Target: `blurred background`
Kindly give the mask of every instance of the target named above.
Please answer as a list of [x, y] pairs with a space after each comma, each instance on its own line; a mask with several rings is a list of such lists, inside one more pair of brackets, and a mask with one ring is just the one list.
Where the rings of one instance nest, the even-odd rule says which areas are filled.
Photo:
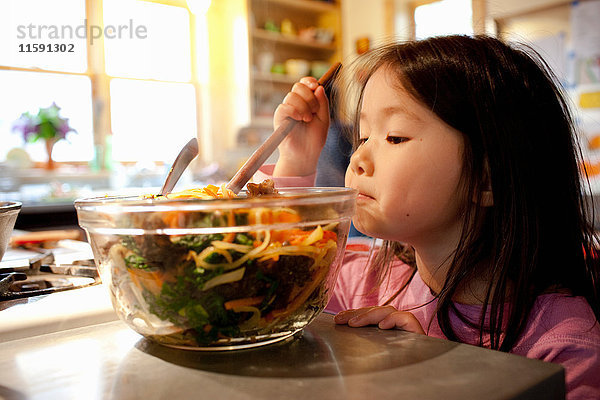
[[16, 228], [35, 229], [77, 224], [72, 203], [75, 198], [95, 195], [157, 192], [179, 150], [191, 137], [198, 137], [201, 152], [180, 181], [179, 188], [227, 181], [259, 144], [272, 132], [272, 113], [297, 79], [305, 75], [320, 76], [335, 60], [345, 63], [383, 41], [412, 39], [452, 33], [469, 34], [486, 33], [533, 46], [545, 58], [569, 94], [581, 128], [582, 145], [595, 192], [600, 171], [600, 93], [600, 1], [520, 0], [163, 0], [1, 0], [0, 5], [0, 200], [16, 200], [24, 203]]

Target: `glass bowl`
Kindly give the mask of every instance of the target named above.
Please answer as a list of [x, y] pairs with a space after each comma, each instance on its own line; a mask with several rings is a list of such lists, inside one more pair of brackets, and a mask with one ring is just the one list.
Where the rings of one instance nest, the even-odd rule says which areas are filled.
[[109, 289], [112, 302], [119, 317], [133, 329], [147, 338], [167, 346], [203, 350], [229, 350], [252, 347], [280, 341], [298, 332], [313, 320], [327, 304], [337, 276], [355, 207], [356, 190], [347, 188], [295, 188], [280, 190], [279, 194], [250, 198], [244, 194], [232, 199], [143, 199], [139, 197], [108, 197], [77, 200], [75, 204], [80, 225], [86, 232], [103, 282]]
[[14, 201], [0, 201], [0, 259], [1, 261], [7, 248], [20, 210], [22, 206], [22, 203]]

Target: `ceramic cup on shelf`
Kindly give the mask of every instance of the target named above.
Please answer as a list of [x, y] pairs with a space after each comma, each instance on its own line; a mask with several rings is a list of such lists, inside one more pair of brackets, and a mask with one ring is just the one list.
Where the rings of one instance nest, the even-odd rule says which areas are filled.
[[257, 57], [257, 62], [258, 72], [265, 74], [271, 73], [271, 69], [274, 63], [274, 54], [271, 52], [261, 52]]
[[12, 201], [0, 201], [0, 260], [1, 260], [8, 246], [10, 239], [17, 217], [22, 205], [20, 202]]
[[310, 62], [306, 60], [302, 59], [288, 59], [285, 63], [286, 70], [288, 75], [295, 78], [298, 78], [309, 75], [310, 69]]

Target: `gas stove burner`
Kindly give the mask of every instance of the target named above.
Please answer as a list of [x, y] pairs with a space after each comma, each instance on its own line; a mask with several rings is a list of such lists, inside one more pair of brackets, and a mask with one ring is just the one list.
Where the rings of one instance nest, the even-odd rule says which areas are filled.
[[40, 253], [28, 259], [28, 265], [4, 268], [0, 272], [0, 301], [18, 299], [42, 295], [94, 285], [101, 282], [93, 259], [76, 260], [69, 264], [56, 264], [52, 250], [36, 250]]

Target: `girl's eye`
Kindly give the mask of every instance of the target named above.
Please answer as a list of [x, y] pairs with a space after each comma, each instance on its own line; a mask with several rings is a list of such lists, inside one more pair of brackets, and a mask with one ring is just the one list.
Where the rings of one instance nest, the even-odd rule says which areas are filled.
[[405, 142], [409, 140], [409, 138], [398, 136], [392, 136], [388, 135], [385, 140], [389, 143], [394, 144], [399, 144]]
[[359, 138], [358, 140], [358, 144], [359, 146], [362, 145], [368, 141], [368, 137], [363, 137], [365, 138]]

